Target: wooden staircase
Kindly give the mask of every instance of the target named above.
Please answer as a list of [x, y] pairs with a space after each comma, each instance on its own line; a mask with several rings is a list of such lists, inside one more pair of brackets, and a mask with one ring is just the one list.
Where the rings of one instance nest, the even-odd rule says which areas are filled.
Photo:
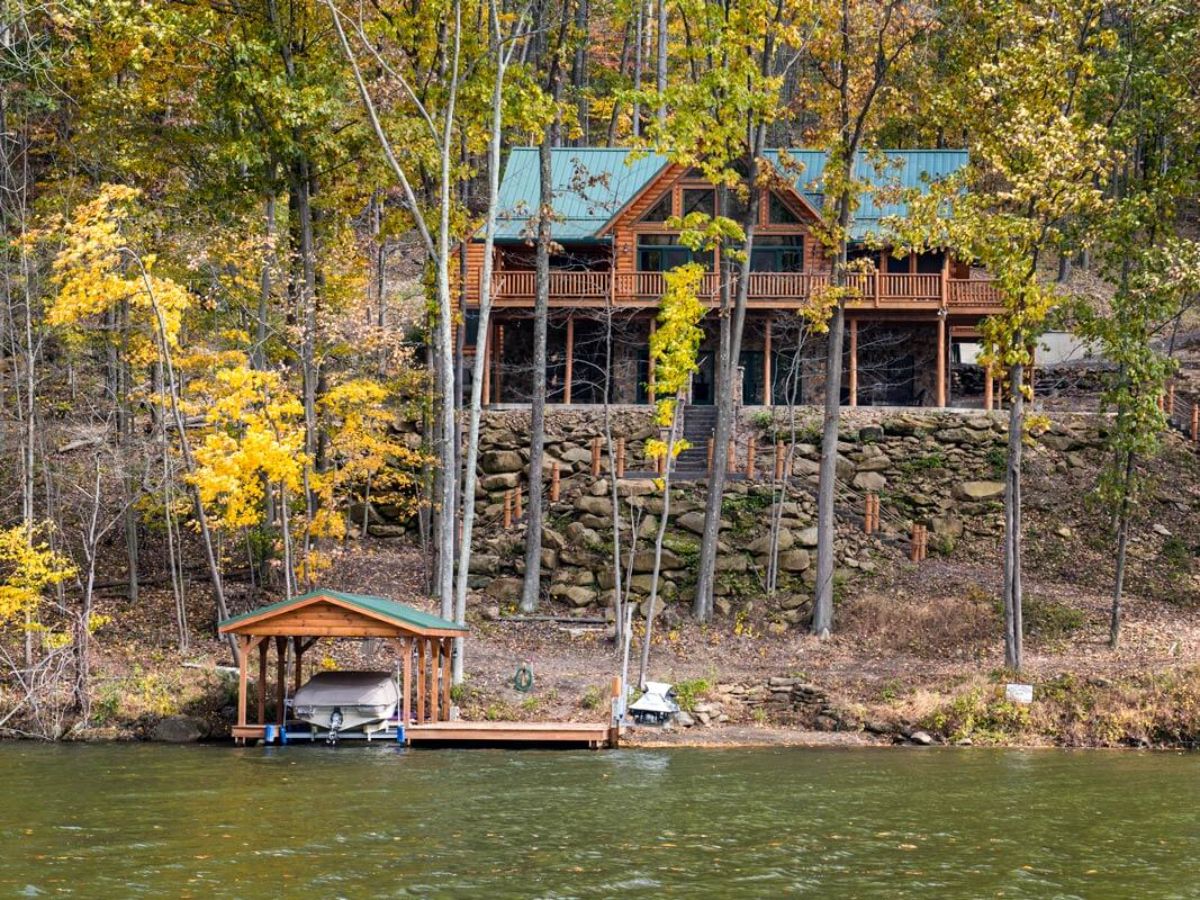
[[709, 405], [688, 405], [684, 412], [684, 421], [683, 436], [691, 446], [679, 454], [676, 461], [673, 477], [678, 480], [690, 481], [701, 480], [708, 476], [708, 443], [714, 434], [717, 418], [717, 407]]

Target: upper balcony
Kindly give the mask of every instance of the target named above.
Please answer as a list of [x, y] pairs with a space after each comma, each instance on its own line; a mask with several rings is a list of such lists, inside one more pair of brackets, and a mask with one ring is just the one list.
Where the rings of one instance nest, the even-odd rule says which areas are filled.
[[[850, 309], [929, 310], [945, 309], [955, 313], [988, 315], [998, 312], [1003, 304], [992, 280], [952, 278], [942, 274], [872, 274], [851, 276], [850, 285], [858, 295], [847, 302]], [[604, 307], [609, 303], [621, 307], [655, 307], [665, 290], [665, 278], [662, 272], [554, 271], [550, 273], [550, 300], [558, 307]], [[800, 308], [831, 282], [828, 274], [754, 272], [749, 275], [748, 304], [751, 308]], [[534, 302], [536, 274], [528, 269], [496, 272], [493, 281], [493, 303], [503, 307], [529, 307]], [[712, 307], [720, 304], [720, 274], [709, 272], [703, 278], [700, 294], [702, 300]]]

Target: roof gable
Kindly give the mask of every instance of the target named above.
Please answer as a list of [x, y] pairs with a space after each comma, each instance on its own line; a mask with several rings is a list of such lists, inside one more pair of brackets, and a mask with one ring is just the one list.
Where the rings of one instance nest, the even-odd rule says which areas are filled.
[[389, 599], [325, 589], [318, 589], [299, 596], [273, 603], [252, 611], [225, 619], [219, 625], [219, 632], [250, 634], [279, 633], [300, 636], [308, 634], [327, 634], [331, 636], [389, 636], [391, 632], [427, 636], [456, 636], [466, 632], [466, 627]]

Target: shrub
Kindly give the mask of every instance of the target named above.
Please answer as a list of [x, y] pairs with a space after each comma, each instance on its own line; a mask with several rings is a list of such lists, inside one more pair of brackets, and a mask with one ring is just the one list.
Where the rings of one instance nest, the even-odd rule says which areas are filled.
[[674, 685], [676, 700], [682, 710], [691, 712], [699, 699], [706, 695], [711, 689], [711, 683], [704, 677], [678, 682]]

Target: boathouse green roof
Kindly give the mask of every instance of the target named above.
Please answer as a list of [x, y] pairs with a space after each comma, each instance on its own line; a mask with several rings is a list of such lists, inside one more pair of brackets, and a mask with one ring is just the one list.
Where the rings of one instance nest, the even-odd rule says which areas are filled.
[[[555, 218], [552, 228], [554, 240], [569, 242], [609, 241], [598, 233], [670, 162], [664, 154], [636, 152], [628, 148], [562, 147], [551, 150], [551, 172]], [[959, 171], [969, 162], [966, 150], [903, 149], [881, 151], [882, 161], [860, 152], [856, 161], [855, 178], [870, 186], [862, 193], [851, 236], [856, 241], [878, 231], [883, 217], [905, 215], [905, 203], [879, 203], [877, 195], [878, 188], [927, 189], [930, 183]], [[499, 188], [496, 239], [502, 241], [532, 240], [531, 217], [537, 208], [539, 195], [538, 151], [531, 146], [511, 149]], [[824, 150], [798, 149], [764, 151], [764, 157], [778, 166], [817, 211], [824, 206], [823, 175], [828, 156]], [[781, 154], [787, 156], [787, 165], [781, 165]]]
[[402, 629], [419, 631], [450, 631], [467, 632], [465, 626], [389, 599], [328, 589], [316, 589], [304, 594], [264, 606], [224, 620], [219, 623], [219, 630], [223, 632], [236, 629], [238, 625], [288, 612], [322, 600], [330, 600], [336, 603], [388, 621]]

